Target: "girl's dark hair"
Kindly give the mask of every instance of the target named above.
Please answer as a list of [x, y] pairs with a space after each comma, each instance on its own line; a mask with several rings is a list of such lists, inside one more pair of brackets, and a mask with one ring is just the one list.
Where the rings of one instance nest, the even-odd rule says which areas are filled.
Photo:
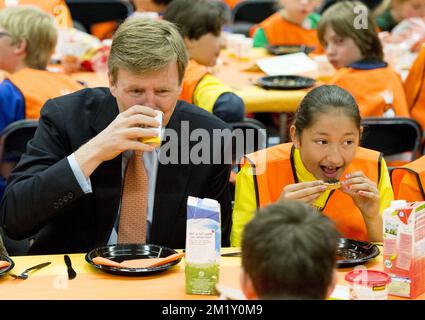
[[164, 19], [174, 23], [178, 28], [183, 38], [185, 37], [192, 40], [196, 40], [209, 33], [219, 36], [223, 26], [228, 20], [225, 9], [218, 1], [204, 0], [173, 0], [168, 6], [163, 16]]
[[[363, 59], [382, 61], [383, 59], [383, 47], [376, 31], [377, 27], [374, 21], [373, 13], [361, 2], [357, 1], [342, 1], [336, 3], [326, 10], [321, 17], [317, 27], [318, 37], [321, 43], [325, 48], [324, 39], [324, 35], [328, 25], [339, 37], [351, 38], [362, 53]], [[360, 17], [360, 13], [364, 12], [367, 13], [367, 28], [360, 27], [356, 28], [356, 22]]]
[[302, 100], [295, 114], [294, 121], [297, 136], [300, 136], [303, 130], [310, 127], [315, 123], [318, 113], [322, 114], [327, 113], [330, 111], [335, 112], [343, 112], [352, 119], [359, 131], [361, 126], [361, 118], [358, 106], [353, 96], [347, 91], [335, 85], [323, 85], [311, 90]]

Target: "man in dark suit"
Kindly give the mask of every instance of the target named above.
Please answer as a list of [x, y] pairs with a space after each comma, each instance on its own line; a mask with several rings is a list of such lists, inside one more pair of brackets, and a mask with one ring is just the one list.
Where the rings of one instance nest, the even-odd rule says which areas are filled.
[[[43, 107], [37, 132], [10, 178], [0, 209], [1, 225], [10, 238], [21, 239], [35, 235], [29, 254], [76, 252], [86, 252], [96, 247], [117, 242], [124, 170], [134, 151], [144, 151], [143, 159], [148, 177], [147, 230], [147, 242], [182, 249], [185, 245], [186, 217], [186, 202], [188, 196], [216, 199], [221, 205], [222, 243], [227, 246], [230, 226], [231, 212], [228, 184], [231, 165], [213, 158], [218, 154], [227, 153], [223, 144], [217, 148], [212, 142], [213, 130], [229, 128], [224, 122], [197, 107], [178, 100], [181, 84], [188, 58], [183, 40], [170, 22], [145, 19], [129, 19], [121, 25], [114, 36], [108, 64], [110, 88], [85, 89], [70, 95], [50, 100]], [[153, 129], [160, 125], [155, 119], [156, 110], [163, 111], [164, 142], [159, 150], [140, 141], [144, 138], [157, 135]], [[210, 143], [202, 148], [205, 155], [201, 164], [192, 163], [193, 157], [198, 153], [200, 145], [192, 136], [200, 130], [211, 136]], [[178, 149], [178, 162], [175, 155]]]

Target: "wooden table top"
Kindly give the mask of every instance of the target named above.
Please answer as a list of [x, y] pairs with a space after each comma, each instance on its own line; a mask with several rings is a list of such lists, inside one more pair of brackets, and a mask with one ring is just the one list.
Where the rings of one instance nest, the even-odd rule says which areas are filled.
[[[118, 276], [101, 271], [93, 267], [85, 261], [85, 254], [70, 254], [73, 266], [77, 273], [77, 277], [72, 280], [68, 280], [66, 267], [64, 261], [63, 255], [49, 255], [12, 257], [15, 267], [10, 271], [16, 274], [31, 266], [48, 261], [53, 262], [48, 266], [31, 274], [27, 280], [16, 280], [7, 275], [0, 277], [0, 300], [15, 299], [41, 299], [56, 300], [67, 299], [90, 300], [97, 299], [108, 300], [112, 299], [117, 300], [184, 300], [217, 299], [219, 296], [201, 295], [189, 295], [185, 293], [185, 266], [184, 259], [178, 264], [163, 272], [147, 276], [137, 277]], [[219, 284], [234, 289], [240, 289], [239, 281], [241, 272], [240, 257], [221, 257]], [[342, 288], [346, 288], [348, 284], [344, 279], [346, 273], [354, 268], [338, 269], [338, 285]], [[382, 255], [365, 265], [368, 269], [382, 270]], [[223, 248], [221, 253], [237, 252], [240, 248]], [[416, 299], [425, 299], [425, 293]], [[390, 295], [388, 299], [401, 299]]]

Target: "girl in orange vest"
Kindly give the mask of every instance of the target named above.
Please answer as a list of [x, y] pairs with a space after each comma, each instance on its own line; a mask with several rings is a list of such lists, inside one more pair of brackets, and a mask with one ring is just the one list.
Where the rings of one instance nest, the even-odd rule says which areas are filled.
[[10, 74], [0, 84], [0, 131], [12, 122], [23, 119], [38, 119], [41, 107], [49, 99], [75, 91], [84, 87], [65, 74], [53, 73], [46, 70], [47, 65], [55, 48], [57, 39], [57, 33], [53, 18], [46, 13], [33, 6], [18, 6], [6, 8], [0, 11], [0, 68]]
[[280, 0], [280, 4], [284, 7], [272, 15], [264, 21], [260, 23], [259, 27], [254, 34], [254, 47], [266, 47], [269, 45], [304, 45], [314, 47], [316, 53], [324, 52], [317, 38], [316, 25], [320, 18], [318, 14], [312, 12], [321, 2], [317, 0]]
[[163, 18], [177, 25], [182, 36], [189, 54], [189, 61], [182, 84], [182, 91], [179, 98], [189, 103], [194, 104], [217, 116], [226, 122], [237, 122], [243, 119], [245, 112], [245, 106], [243, 100], [233, 92], [231, 88], [223, 83], [217, 78], [211, 74], [209, 67], [215, 66], [218, 57], [220, 53], [220, 40], [221, 30], [224, 23], [225, 13], [222, 6], [217, 3], [206, 0], [172, 0], [164, 14]]
[[320, 86], [310, 91], [302, 101], [295, 115], [294, 123], [290, 128], [292, 143], [282, 144], [247, 155], [236, 180], [235, 202], [232, 221], [231, 242], [232, 246], [239, 246], [244, 226], [254, 215], [256, 210], [276, 201], [297, 200], [308, 203], [321, 210], [323, 214], [335, 221], [338, 230], [343, 237], [366, 241], [382, 241], [382, 221], [381, 212], [388, 207], [393, 196], [390, 180], [385, 161], [379, 152], [358, 147], [362, 130], [360, 123], [361, 119], [356, 101], [347, 91], [337, 86]]
[[328, 59], [337, 71], [327, 83], [335, 84], [348, 90], [355, 98], [359, 106], [362, 117], [390, 115], [410, 117], [402, 82], [399, 75], [383, 60], [383, 52], [381, 43], [375, 31], [376, 27], [367, 7], [359, 1], [343, 1], [335, 4], [325, 11], [318, 25], [318, 35], [327, 55]]
[[391, 172], [391, 177], [394, 193], [395, 199], [406, 200], [407, 202], [420, 201], [425, 201], [425, 156], [422, 157], [412, 162], [401, 167], [394, 168]]

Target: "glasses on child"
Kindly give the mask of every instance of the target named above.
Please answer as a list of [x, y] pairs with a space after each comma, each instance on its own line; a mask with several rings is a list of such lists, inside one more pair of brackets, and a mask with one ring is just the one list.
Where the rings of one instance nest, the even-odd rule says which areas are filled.
[[6, 36], [10, 36], [8, 37], [12, 36], [8, 33], [6, 32], [0, 32], [0, 37]]

